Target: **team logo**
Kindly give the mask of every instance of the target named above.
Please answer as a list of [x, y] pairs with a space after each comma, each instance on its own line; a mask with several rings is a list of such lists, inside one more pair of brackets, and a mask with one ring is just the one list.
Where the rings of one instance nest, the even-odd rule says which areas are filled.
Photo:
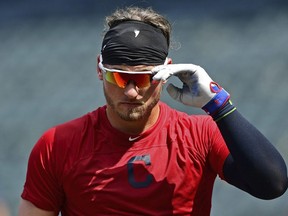
[[135, 35], [135, 38], [139, 35], [140, 31], [140, 30], [135, 29], [134, 31]]
[[132, 137], [130, 136], [128, 140], [131, 141], [133, 141], [139, 138], [141, 136]]

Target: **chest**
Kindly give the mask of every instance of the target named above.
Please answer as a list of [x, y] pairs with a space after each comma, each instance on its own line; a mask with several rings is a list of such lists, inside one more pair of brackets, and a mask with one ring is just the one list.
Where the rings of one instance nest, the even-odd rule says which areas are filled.
[[121, 148], [113, 149], [111, 146], [102, 151], [96, 151], [87, 156], [80, 159], [69, 171], [66, 175], [63, 182], [63, 187], [67, 201], [66, 205], [86, 215], [104, 212], [114, 212], [119, 215], [128, 215], [127, 208], [132, 216], [137, 212], [151, 214], [151, 211], [155, 213], [171, 214], [178, 205], [185, 203], [188, 209], [191, 209], [198, 185], [201, 179], [204, 165], [191, 150], [173, 141], [167, 141], [156, 143], [152, 145], [140, 145], [129, 149]]

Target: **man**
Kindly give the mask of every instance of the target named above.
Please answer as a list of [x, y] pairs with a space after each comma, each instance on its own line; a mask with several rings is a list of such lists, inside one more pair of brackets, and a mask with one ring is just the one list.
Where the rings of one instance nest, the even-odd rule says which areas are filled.
[[[194, 64], [173, 64], [168, 55], [171, 28], [169, 22], [162, 16], [150, 9], [143, 9], [135, 7], [116, 10], [112, 15], [106, 18], [108, 29], [104, 37], [100, 56], [98, 58], [98, 76], [102, 83], [107, 104], [82, 117], [54, 127], [45, 132], [33, 149], [29, 159], [27, 175], [19, 211], [19, 216], [48, 216], [61, 214], [65, 216], [70, 215], [185, 215], [206, 216], [210, 214], [213, 184], [217, 175], [229, 183], [261, 199], [271, 199], [281, 196], [287, 188], [287, 176], [286, 165], [278, 152], [268, 140], [239, 113], [231, 102], [229, 93], [211, 79], [204, 69]], [[178, 88], [171, 84], [166, 87], [171, 97], [187, 105], [202, 108], [208, 115], [191, 116], [173, 109], [160, 101], [162, 87], [170, 76], [177, 76], [183, 83], [183, 88]]]

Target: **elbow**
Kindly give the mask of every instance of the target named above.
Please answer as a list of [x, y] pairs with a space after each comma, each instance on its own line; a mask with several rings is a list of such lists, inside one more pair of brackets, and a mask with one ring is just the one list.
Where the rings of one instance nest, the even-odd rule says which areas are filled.
[[266, 188], [266, 196], [262, 199], [274, 199], [279, 197], [283, 195], [286, 191], [288, 187], [288, 182], [287, 171], [285, 163], [282, 163], [281, 166], [275, 167], [269, 171], [270, 170], [267, 170], [266, 175], [264, 182], [265, 187], [262, 189]]
[[[260, 198], [268, 200], [274, 199], [279, 197], [283, 195], [286, 191], [288, 187], [288, 179], [287, 177], [280, 179], [276, 180], [274, 179], [273, 183], [269, 185], [271, 186], [266, 188], [266, 192], [264, 196], [260, 197]], [[268, 189], [269, 187], [269, 191]]]
[[280, 181], [278, 181], [277, 185], [274, 189], [275, 193], [274, 191], [274, 198], [276, 198], [282, 196], [286, 191], [288, 187], [288, 178], [286, 177], [284, 178]]
[[[271, 199], [277, 198], [283, 195], [286, 191], [288, 187], [288, 181], [286, 165], [285, 167], [284, 165], [282, 169], [278, 169], [278, 172], [275, 172], [274, 175], [274, 179], [271, 179], [270, 183], [271, 182], [272, 182], [271, 186], [273, 193], [272, 191], [273, 197], [272, 195]], [[275, 170], [277, 170], [276, 168]]]
[[253, 184], [246, 184], [246, 191], [251, 194], [251, 195], [260, 199], [266, 200], [270, 200], [275, 199], [283, 195], [286, 191], [288, 187], [288, 178], [286, 174], [278, 175], [274, 173], [274, 175], [266, 176], [253, 182]]

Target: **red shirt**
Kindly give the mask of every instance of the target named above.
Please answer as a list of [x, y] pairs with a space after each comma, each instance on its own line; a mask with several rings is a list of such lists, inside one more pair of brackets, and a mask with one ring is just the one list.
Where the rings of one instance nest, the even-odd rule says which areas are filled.
[[215, 122], [208, 116], [190, 116], [186, 114], [172, 109], [163, 103], [160, 103], [160, 117], [153, 127], [138, 136], [133, 136], [119, 132], [110, 125], [105, 113], [106, 107], [102, 107], [77, 119], [52, 128], [45, 132], [36, 144], [31, 153], [28, 165], [27, 176], [22, 198], [31, 202], [39, 208], [62, 213], [63, 216], [92, 215], [188, 215], [206, 216], [210, 215], [212, 190], [215, 178], [218, 174], [223, 179], [222, 166], [229, 152]]

